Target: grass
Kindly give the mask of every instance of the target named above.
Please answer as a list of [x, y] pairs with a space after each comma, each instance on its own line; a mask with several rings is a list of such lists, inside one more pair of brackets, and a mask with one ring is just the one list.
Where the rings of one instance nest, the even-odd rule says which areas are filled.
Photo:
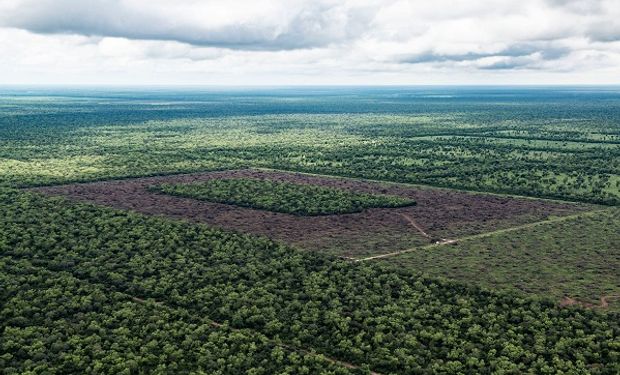
[[382, 260], [396, 266], [419, 270], [430, 276], [440, 276], [489, 288], [516, 290], [532, 295], [550, 297], [559, 301], [566, 296], [585, 303], [598, 304], [601, 297], [609, 297], [609, 309], [620, 312], [620, 209], [614, 208], [580, 215], [573, 218], [532, 226], [518, 230], [501, 232], [460, 241], [456, 244], [423, 248]]

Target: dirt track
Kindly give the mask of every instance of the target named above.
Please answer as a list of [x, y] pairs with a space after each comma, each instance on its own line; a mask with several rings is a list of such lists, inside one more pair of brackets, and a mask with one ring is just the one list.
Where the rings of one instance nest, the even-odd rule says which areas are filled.
[[413, 219], [409, 216], [405, 214], [401, 214], [402, 218], [403, 217], [408, 221], [409, 221], [412, 226], [423, 236], [430, 239], [433, 238], [425, 232], [415, 221], [414, 219]]
[[559, 304], [561, 307], [572, 306], [578, 306], [586, 308], [601, 309], [607, 309], [609, 306], [609, 300], [612, 299], [620, 298], [620, 296], [616, 296], [612, 295], [613, 296], [601, 296], [599, 299], [599, 303], [598, 305], [591, 303], [576, 300], [576, 299], [566, 296], [563, 297]]
[[[550, 215], [566, 215], [588, 208], [584, 205], [461, 192], [453, 190], [425, 188], [348, 179], [328, 178], [305, 174], [258, 170], [239, 170], [170, 176], [153, 177], [37, 188], [33, 189], [46, 194], [67, 196], [72, 199], [150, 214], [161, 215], [204, 223], [217, 227], [266, 236], [308, 249], [326, 251], [340, 255], [354, 257], [378, 254], [428, 244], [429, 238], [454, 238], [513, 226], [543, 219]], [[185, 183], [225, 177], [241, 177], [276, 180], [335, 187], [362, 192], [398, 195], [416, 200], [417, 205], [399, 208], [376, 208], [353, 214], [304, 217], [208, 202], [154, 193], [147, 191], [149, 185], [161, 183]], [[416, 231], [411, 230], [412, 222], [418, 227]], [[403, 216], [412, 219], [403, 221]]]

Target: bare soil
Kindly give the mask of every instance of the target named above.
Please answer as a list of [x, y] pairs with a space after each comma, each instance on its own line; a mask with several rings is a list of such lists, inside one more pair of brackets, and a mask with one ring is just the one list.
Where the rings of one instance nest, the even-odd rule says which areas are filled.
[[609, 300], [613, 299], [620, 298], [620, 296], [601, 296], [599, 299], [599, 305], [587, 302], [579, 301], [575, 299], [568, 296], [564, 296], [560, 301], [559, 305], [561, 307], [574, 306], [578, 306], [586, 308], [597, 309], [607, 309], [609, 306]]
[[[469, 193], [460, 191], [317, 176], [297, 173], [246, 169], [240, 170], [130, 179], [36, 188], [32, 189], [46, 194], [64, 196], [77, 201], [87, 202], [145, 213], [199, 222], [224, 229], [262, 235], [306, 249], [323, 251], [347, 257], [354, 257], [380, 254], [431, 243], [434, 239], [453, 238], [490, 231], [545, 219], [550, 215], [561, 216], [589, 209], [586, 205], [485, 194]], [[335, 187], [352, 191], [395, 195], [413, 199], [418, 203], [414, 206], [395, 208], [372, 208], [359, 213], [309, 217], [303, 217], [161, 194], [148, 191], [148, 186], [163, 183], [185, 183], [232, 177], [254, 178]]]

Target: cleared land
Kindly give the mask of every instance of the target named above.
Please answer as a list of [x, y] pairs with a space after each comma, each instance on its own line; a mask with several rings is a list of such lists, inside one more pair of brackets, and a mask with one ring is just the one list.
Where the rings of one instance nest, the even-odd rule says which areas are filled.
[[620, 224], [620, 208], [611, 208], [599, 211], [584, 213], [571, 218], [510, 231], [504, 231], [457, 241], [459, 243], [415, 249], [406, 253], [380, 259], [401, 268], [418, 270], [430, 276], [440, 276], [489, 288], [517, 290], [528, 294], [552, 298], [562, 305], [572, 305], [620, 311]]
[[[143, 178], [37, 188], [36, 190], [47, 194], [67, 196], [72, 199], [141, 212], [206, 223], [212, 226], [242, 232], [262, 235], [304, 248], [353, 258], [375, 255], [428, 244], [448, 238], [456, 238], [541, 220], [551, 216], [561, 216], [593, 208], [588, 205], [480, 194], [451, 190], [382, 183], [352, 179], [329, 178], [305, 174], [247, 169], [243, 170]], [[160, 194], [150, 191], [148, 187], [159, 184], [186, 184], [226, 178], [251, 178], [335, 188], [358, 193], [392, 195], [416, 201], [416, 206], [393, 208], [371, 208], [359, 213], [327, 216], [303, 217], [181, 197]]]

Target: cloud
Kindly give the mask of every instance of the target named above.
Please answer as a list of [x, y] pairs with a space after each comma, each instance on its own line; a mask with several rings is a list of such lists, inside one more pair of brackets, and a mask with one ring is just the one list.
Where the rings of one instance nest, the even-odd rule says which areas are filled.
[[563, 46], [556, 46], [547, 42], [539, 43], [517, 43], [495, 51], [491, 50], [486, 52], [471, 52], [460, 54], [442, 54], [431, 51], [404, 57], [400, 60], [401, 63], [414, 64], [441, 63], [452, 63], [475, 62], [474, 65], [481, 69], [511, 69], [538, 68], [541, 61], [557, 60], [569, 54], [570, 48]]
[[491, 70], [503, 70], [526, 69], [524, 68], [533, 69], [539, 69], [538, 64], [539, 60], [534, 57], [528, 57], [503, 57], [496, 61], [480, 65], [478, 69]]
[[620, 0], [608, 0], [264, 0], [0, 0], [0, 81], [29, 80], [87, 80], [125, 82], [141, 82], [238, 83], [258, 82], [267, 84], [318, 83], [464, 83], [509, 80], [520, 83], [526, 79], [563, 82], [591, 80], [617, 82], [620, 72]]
[[12, 6], [0, 15], [0, 25], [22, 29], [41, 34], [72, 34], [145, 40], [174, 41], [202, 47], [206, 46], [246, 50], [279, 50], [320, 47], [348, 40], [361, 33], [371, 14], [368, 7], [352, 5], [341, 1], [289, 1], [272, 2], [259, 0], [252, 2], [231, 0], [227, 1], [194, 1], [88, 0], [15, 0]]
[[583, 13], [589, 14], [596, 13], [600, 13], [604, 11], [604, 6], [609, 1], [603, 0], [546, 0], [546, 3], [553, 7], [558, 8], [563, 8], [571, 12], [584, 14]]

